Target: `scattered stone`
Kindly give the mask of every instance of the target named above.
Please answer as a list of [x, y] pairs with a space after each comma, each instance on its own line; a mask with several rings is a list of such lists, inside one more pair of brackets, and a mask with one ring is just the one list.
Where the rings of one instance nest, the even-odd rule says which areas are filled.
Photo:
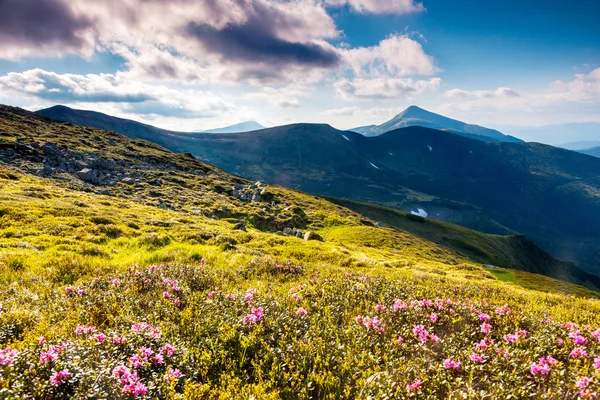
[[383, 223], [379, 221], [376, 223], [377, 228], [378, 227], [381, 228], [385, 227], [384, 223]]
[[89, 168], [84, 168], [77, 173], [77, 175], [82, 181], [92, 183], [96, 180], [96, 175], [95, 171]]
[[319, 241], [323, 241], [323, 238], [319, 235], [313, 232], [309, 231], [308, 231], [304, 233], [304, 240], [306, 241], [315, 240]]

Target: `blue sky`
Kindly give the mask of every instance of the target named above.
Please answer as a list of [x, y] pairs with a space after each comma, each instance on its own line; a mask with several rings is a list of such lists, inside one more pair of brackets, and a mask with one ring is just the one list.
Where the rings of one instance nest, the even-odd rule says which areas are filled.
[[59, 103], [79, 108], [95, 110], [177, 130], [207, 129], [253, 119], [267, 126], [295, 122], [326, 122], [342, 129], [384, 121], [413, 104], [468, 122], [490, 126], [551, 124], [600, 120], [600, 2], [576, 0], [569, 2], [558, 1], [374, 0], [180, 0], [168, 2], [156, 0], [4, 0], [0, 2], [0, 102], [35, 109]]

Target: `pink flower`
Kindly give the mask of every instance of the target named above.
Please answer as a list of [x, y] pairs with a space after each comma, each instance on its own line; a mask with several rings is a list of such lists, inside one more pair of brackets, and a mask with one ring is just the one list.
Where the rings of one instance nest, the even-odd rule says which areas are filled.
[[208, 297], [212, 299], [217, 293], [216, 291], [212, 291], [208, 293]]
[[396, 343], [399, 345], [401, 345], [404, 341], [404, 339], [400, 336], [396, 339]]
[[251, 314], [249, 314], [245, 317], [244, 318], [243, 322], [247, 324], [253, 324], [261, 321], [263, 317], [263, 309], [261, 308], [252, 308]]
[[159, 365], [164, 363], [164, 357], [160, 354], [158, 354], [153, 357], [153, 361]]
[[591, 334], [591, 336], [597, 340], [599, 340], [600, 342], [600, 329], [598, 329], [594, 331]]
[[493, 345], [495, 341], [491, 340], [482, 339], [476, 346], [477, 349], [480, 350], [486, 350], [488, 347]]
[[407, 390], [408, 392], [412, 392], [416, 390], [422, 385], [422, 381], [421, 380], [417, 380], [411, 384], [407, 385]]
[[580, 397], [584, 399], [597, 399], [598, 397], [597, 393], [591, 391], [586, 389], [587, 390], [582, 390], [580, 393]]
[[453, 369], [457, 370], [460, 368], [461, 364], [460, 362], [452, 360], [453, 359], [445, 359], [443, 363], [444, 368], [449, 369]]
[[383, 305], [379, 304], [378, 304], [375, 306], [375, 310], [379, 312], [383, 311], [386, 308]]
[[38, 344], [41, 345], [45, 343], [46, 341], [45, 337], [42, 336], [38, 338]]
[[135, 354], [129, 358], [129, 362], [132, 364], [133, 368], [137, 369], [142, 367], [143, 363], [147, 361], [147, 359], [142, 358], [139, 354]]
[[58, 354], [56, 350], [55, 349], [51, 349], [47, 352], [42, 352], [40, 355], [40, 362], [45, 364], [47, 363], [51, 363], [55, 362], [58, 358]]
[[75, 334], [78, 335], [87, 334], [92, 333], [96, 331], [96, 327], [92, 326], [77, 325], [77, 326], [74, 331]]
[[594, 360], [593, 366], [596, 370], [600, 370], [600, 357], [596, 357]]
[[118, 279], [113, 279], [112, 282], [113, 285], [117, 286], [121, 284], [121, 281]]
[[70, 376], [68, 369], [64, 369], [60, 371], [53, 374], [50, 378], [50, 382], [52, 386], [58, 386], [62, 383], [63, 379], [64, 379]]
[[0, 349], [0, 365], [10, 365], [14, 360], [18, 354], [17, 351], [7, 348], [5, 349]]
[[575, 358], [584, 358], [587, 356], [587, 352], [582, 348], [578, 347], [571, 351], [570, 356], [570, 357]]
[[497, 354], [504, 357], [508, 357], [509, 353], [507, 350], [497, 349]]
[[535, 376], [538, 375], [545, 375], [549, 374], [550, 370], [550, 365], [546, 364], [540, 364], [532, 363], [530, 367], [531, 374]]
[[165, 344], [161, 351], [164, 355], [168, 357], [172, 356], [175, 352], [176, 350], [174, 346], [168, 343], [166, 344]]
[[546, 357], [542, 357], [539, 359], [539, 363], [544, 365], [545, 364], [553, 365], [558, 361], [555, 359], [550, 355]]
[[165, 379], [168, 381], [172, 381], [179, 378], [181, 375], [181, 371], [178, 369], [169, 369], [166, 374]]
[[484, 360], [481, 355], [480, 355], [476, 353], [472, 353], [469, 358], [470, 358], [471, 361], [475, 363], [483, 363], [484, 361]]
[[430, 316], [430, 319], [432, 323], [433, 323], [437, 322], [438, 318], [438, 315], [436, 313], [432, 313]]
[[362, 316], [361, 315], [357, 315], [355, 318], [356, 325], [357, 324], [363, 324], [364, 321]]
[[165, 299], [169, 299], [171, 296], [169, 292], [165, 291], [164, 293], [163, 291], [162, 297]]
[[94, 339], [100, 342], [104, 342], [106, 340], [106, 336], [102, 333], [100, 333], [93, 336], [91, 337]]
[[201, 262], [202, 264], [206, 264], [207, 262], [207, 260], [203, 258], [202, 257]]
[[490, 333], [493, 328], [492, 325], [488, 324], [484, 322], [484, 323], [481, 324], [480, 329], [482, 333], [486, 334], [486, 335]]
[[591, 383], [591, 379], [588, 377], [585, 376], [580, 378], [576, 381], [576, 385], [579, 389], [583, 389], [587, 387]]
[[528, 331], [526, 330], [519, 330], [514, 333], [518, 336], [519, 336], [519, 337], [528, 335]]
[[253, 301], [253, 295], [252, 293], [248, 293], [244, 296], [243, 300], [247, 302], [251, 301], [252, 299]]
[[130, 394], [136, 396], [142, 396], [147, 394], [147, 388], [140, 382], [134, 382], [136, 383], [131, 383], [124, 386], [122, 390], [122, 393], [126, 394]]
[[299, 316], [305, 316], [307, 315], [307, 311], [303, 308], [299, 308], [296, 312], [296, 315]]
[[119, 345], [124, 343], [125, 342], [125, 338], [121, 337], [117, 337], [112, 340], [113, 345], [114, 344]]
[[508, 334], [506, 335], [504, 335], [504, 340], [510, 343], [514, 343], [518, 341], [519, 337], [518, 335]]
[[150, 348], [146, 347], [142, 347], [140, 350], [140, 351], [142, 354], [142, 355], [147, 357], [152, 355], [155, 352]]
[[482, 313], [480, 314], [479, 315], [479, 320], [485, 322], [489, 322], [490, 320], [490, 316], [486, 314]]
[[581, 335], [579, 330], [575, 330], [570, 333], [569, 336], [576, 345], [583, 345], [588, 343], [588, 340]]
[[406, 311], [407, 307], [407, 306], [405, 303], [398, 299], [397, 298], [394, 302], [393, 311], [397, 312], [398, 310]]

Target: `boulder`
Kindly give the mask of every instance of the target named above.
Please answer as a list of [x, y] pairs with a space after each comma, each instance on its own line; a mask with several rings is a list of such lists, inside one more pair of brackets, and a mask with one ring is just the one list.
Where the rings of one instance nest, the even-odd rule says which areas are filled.
[[308, 231], [304, 233], [304, 240], [307, 241], [312, 240], [323, 241], [323, 238], [319, 235], [313, 232]]
[[89, 168], [84, 168], [77, 173], [77, 175], [82, 181], [87, 182], [92, 182], [96, 180], [96, 172], [93, 170]]

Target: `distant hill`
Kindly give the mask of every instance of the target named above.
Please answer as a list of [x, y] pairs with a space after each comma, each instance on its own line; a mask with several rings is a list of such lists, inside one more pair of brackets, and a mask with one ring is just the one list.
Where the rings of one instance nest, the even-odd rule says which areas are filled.
[[[544, 143], [561, 147], [564, 147], [563, 143], [568, 142], [596, 141], [600, 140], [600, 122], [586, 122], [584, 123], [575, 123], [559, 124], [533, 127], [511, 126], [500, 126], [499, 129], [509, 134], [517, 136], [529, 142], [535, 142]], [[580, 149], [570, 148], [573, 150], [578, 150]]]
[[600, 158], [600, 146], [598, 147], [591, 148], [589, 149], [582, 150], [579, 152], [585, 154]]
[[580, 142], [575, 142], [565, 143], [558, 146], [557, 147], [565, 148], [565, 149], [577, 151], [586, 150], [588, 150], [595, 147], [600, 147], [600, 141], [578, 141]]
[[508, 142], [519, 142], [522, 140], [509, 136], [505, 135], [496, 130], [486, 128], [476, 125], [469, 124], [442, 116], [423, 109], [416, 106], [411, 106], [392, 119], [380, 125], [360, 127], [350, 130], [364, 135], [369, 137], [376, 136], [389, 132], [396, 129], [414, 126], [420, 126], [445, 131], [449, 131], [456, 134], [480, 140]]
[[264, 129], [265, 127], [258, 123], [254, 121], [248, 121], [220, 128], [213, 129], [200, 131], [195, 132], [214, 133], [228, 133], [245, 132], [249, 132], [257, 130]]
[[[600, 160], [575, 152], [534, 143], [511, 143], [474, 140], [446, 132], [417, 126], [395, 130], [375, 137], [367, 137], [353, 132], [341, 131], [323, 124], [294, 124], [247, 133], [215, 134], [201, 133], [187, 134], [159, 131], [161, 144], [170, 150], [192, 153], [201, 159], [235, 174], [316, 194], [378, 204], [406, 211], [425, 210], [429, 217], [457, 224], [488, 233], [505, 234], [524, 234], [556, 258], [572, 261], [590, 272], [600, 272]], [[140, 129], [154, 141], [146, 125], [134, 123], [134, 132], [127, 130], [130, 125], [121, 122], [113, 124], [103, 120], [103, 129], [113, 129], [129, 137], [140, 137]]]

